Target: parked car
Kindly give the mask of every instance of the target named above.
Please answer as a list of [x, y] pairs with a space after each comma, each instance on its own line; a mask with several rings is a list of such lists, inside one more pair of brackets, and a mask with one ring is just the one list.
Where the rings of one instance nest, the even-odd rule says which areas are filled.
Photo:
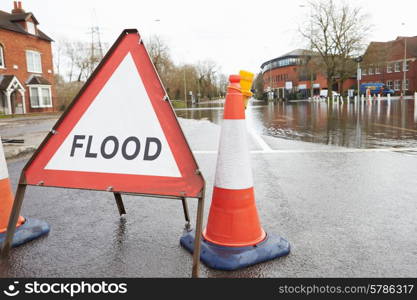
[[366, 95], [368, 89], [369, 89], [371, 96], [380, 94], [384, 96], [387, 96], [388, 94], [392, 95], [395, 93], [393, 89], [391, 89], [387, 88], [385, 84], [381, 83], [364, 83], [360, 85], [360, 94], [362, 94]]

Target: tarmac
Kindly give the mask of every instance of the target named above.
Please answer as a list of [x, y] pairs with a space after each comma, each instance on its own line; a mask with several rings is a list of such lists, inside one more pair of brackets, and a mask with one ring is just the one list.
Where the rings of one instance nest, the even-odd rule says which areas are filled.
[[[417, 190], [415, 186], [417, 175], [417, 152], [374, 149], [351, 149], [289, 140], [261, 135], [249, 129], [250, 147], [257, 205], [264, 231], [281, 235], [291, 243], [291, 252], [288, 256], [233, 272], [217, 271], [201, 265], [201, 277], [417, 277], [417, 241], [415, 237], [417, 230]], [[46, 220], [51, 226], [51, 232], [47, 236], [12, 250], [9, 260], [0, 263], [0, 277], [191, 277], [192, 256], [178, 244], [185, 222], [180, 201], [132, 196], [123, 196], [127, 214], [120, 218], [112, 193], [37, 187], [28, 187], [22, 209], [23, 216]], [[179, 119], [206, 181], [205, 224], [208, 215], [216, 163], [216, 155], [220, 126], [205, 120]], [[8, 159], [9, 173], [15, 189], [20, 172], [28, 158], [27, 156]], [[22, 131], [43, 134], [52, 127], [55, 119], [46, 119], [31, 129], [22, 126]], [[190, 214], [195, 225], [196, 200], [189, 198]], [[40, 139], [32, 142], [35, 148]], [[0, 134], [6, 134], [4, 126]]]
[[18, 116], [13, 118], [0, 119], [0, 137], [4, 138], [23, 139], [25, 143], [21, 144], [10, 144], [6, 143], [3, 145], [6, 159], [18, 158], [31, 153], [35, 151], [46, 135], [49, 130], [51, 130], [60, 114], [47, 114], [42, 116], [37, 115], [33, 116], [25, 117]]

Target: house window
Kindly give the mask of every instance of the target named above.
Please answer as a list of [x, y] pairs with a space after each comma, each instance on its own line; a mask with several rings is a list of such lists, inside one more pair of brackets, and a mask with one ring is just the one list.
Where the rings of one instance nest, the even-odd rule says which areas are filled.
[[375, 69], [375, 74], [381, 74], [381, 71], [379, 66], [376, 66]]
[[396, 72], [400, 72], [401, 64], [402, 63], [399, 62], [395, 63], [394, 67], [394, 71]]
[[27, 30], [27, 32], [31, 34], [36, 35], [36, 30], [35, 26], [33, 22], [26, 22]]
[[387, 64], [387, 73], [392, 73], [392, 64]]
[[374, 73], [373, 69], [371, 68], [369, 68], [368, 73], [369, 75], [373, 75]]
[[393, 81], [392, 80], [388, 80], [386, 83], [388, 89], [393, 89]]
[[37, 108], [52, 107], [52, 103], [50, 86], [30, 86], [30, 99], [31, 107], [33, 108]]
[[401, 81], [399, 80], [395, 80], [394, 83], [394, 89], [395, 91], [399, 91], [401, 87]]
[[26, 52], [27, 66], [28, 72], [37, 73], [42, 73], [41, 54], [38, 52], [30, 50], [27, 50]]
[[406, 63], [403, 62], [403, 71], [409, 71], [409, 61], [404, 62]]
[[5, 68], [4, 53], [4, 49], [2, 45], [0, 45], [0, 68]]
[[362, 71], [362, 75], [367, 75], [367, 70], [365, 67]]

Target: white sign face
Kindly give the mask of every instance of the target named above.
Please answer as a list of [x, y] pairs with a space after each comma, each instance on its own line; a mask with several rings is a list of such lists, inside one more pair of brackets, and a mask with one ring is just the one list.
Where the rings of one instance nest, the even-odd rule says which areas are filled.
[[360, 68], [358, 68], [357, 71], [357, 80], [360, 81], [361, 79], [362, 73]]
[[285, 88], [288, 89], [292, 89], [293, 86], [291, 81], [287, 82], [285, 82]]
[[129, 52], [110, 78], [48, 163], [44, 169], [105, 173], [175, 177], [181, 177], [181, 174], [144, 86], [133, 59]]
[[320, 88], [320, 84], [318, 83], [314, 84], [313, 83], [313, 88]]
[[307, 85], [305, 84], [300, 84], [297, 86], [299, 87], [297, 88], [302, 90], [303, 89], [307, 89]]

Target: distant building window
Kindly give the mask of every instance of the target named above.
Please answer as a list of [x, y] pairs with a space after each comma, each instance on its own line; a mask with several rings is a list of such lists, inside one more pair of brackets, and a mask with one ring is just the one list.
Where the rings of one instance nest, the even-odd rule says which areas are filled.
[[392, 64], [387, 64], [387, 73], [392, 73]]
[[386, 83], [388, 89], [393, 89], [393, 81], [392, 80], [388, 80]]
[[367, 75], [367, 70], [365, 67], [362, 71], [362, 75]]
[[374, 73], [373, 68], [369, 68], [368, 73], [368, 75], [373, 75]]
[[38, 52], [30, 50], [27, 50], [26, 52], [27, 66], [28, 72], [37, 73], [42, 73], [41, 54]]
[[2, 45], [0, 45], [0, 68], [5, 68], [4, 53], [4, 49]]
[[27, 28], [27, 32], [31, 34], [36, 35], [36, 30], [35, 26], [33, 22], [26, 22]]
[[403, 71], [409, 71], [409, 61], [404, 62], [406, 63], [403, 62]]
[[381, 74], [381, 70], [379, 66], [376, 66], [375, 69], [375, 74]]
[[400, 72], [401, 67], [401, 63], [400, 62], [396, 62], [398, 63], [395, 63], [394, 67], [394, 71], [396, 72]]
[[33, 108], [37, 108], [52, 107], [52, 103], [50, 86], [35, 86], [31, 85], [30, 88], [30, 99], [31, 107]]
[[401, 87], [401, 81], [399, 80], [395, 80], [394, 83], [394, 89], [395, 91], [399, 91]]

